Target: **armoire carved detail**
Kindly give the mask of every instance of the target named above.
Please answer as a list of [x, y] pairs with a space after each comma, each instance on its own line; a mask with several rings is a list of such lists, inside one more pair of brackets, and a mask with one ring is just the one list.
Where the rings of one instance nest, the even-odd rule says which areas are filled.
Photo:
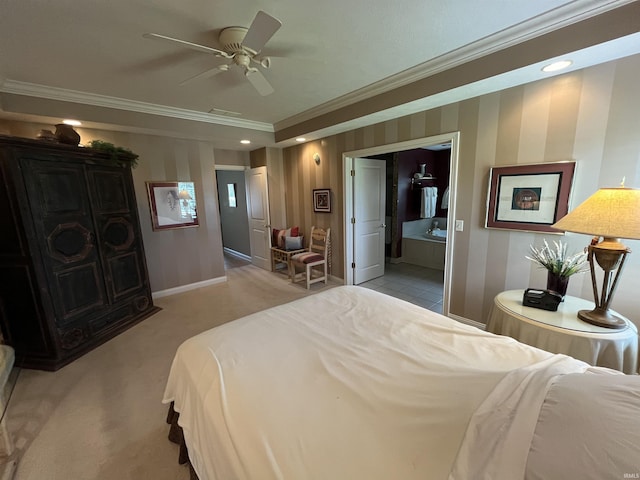
[[5, 342], [15, 347], [17, 366], [50, 370], [56, 370], [157, 311], [152, 301], [132, 177], [130, 169], [115, 164], [106, 156], [90, 149], [0, 135], [0, 220], [6, 233], [0, 242], [0, 324]]

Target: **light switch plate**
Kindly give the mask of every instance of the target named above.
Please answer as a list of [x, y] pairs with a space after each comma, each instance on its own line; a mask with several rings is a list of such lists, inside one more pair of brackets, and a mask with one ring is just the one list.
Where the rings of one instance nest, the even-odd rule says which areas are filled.
[[463, 231], [464, 227], [464, 221], [462, 220], [456, 220], [455, 223], [455, 231]]

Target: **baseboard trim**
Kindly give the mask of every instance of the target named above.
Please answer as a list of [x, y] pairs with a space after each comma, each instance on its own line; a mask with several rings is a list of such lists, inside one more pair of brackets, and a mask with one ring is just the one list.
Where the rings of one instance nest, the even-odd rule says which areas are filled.
[[486, 330], [486, 325], [482, 323], [452, 314], [449, 314], [449, 318], [460, 322], [464, 324], [472, 326], [482, 330]]
[[154, 300], [160, 298], [172, 295], [186, 292], [192, 290], [216, 284], [226, 282], [228, 277], [224, 276], [180, 286], [151, 293]]
[[250, 262], [251, 260], [251, 256], [242, 253], [234, 250], [227, 247], [223, 247], [224, 252], [234, 256]]

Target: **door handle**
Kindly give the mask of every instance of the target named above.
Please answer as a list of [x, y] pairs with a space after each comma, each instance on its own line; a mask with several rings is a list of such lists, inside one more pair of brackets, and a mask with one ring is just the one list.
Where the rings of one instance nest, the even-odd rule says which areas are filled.
[[380, 225], [380, 228], [386, 228], [386, 223], [385, 225], [384, 223]]

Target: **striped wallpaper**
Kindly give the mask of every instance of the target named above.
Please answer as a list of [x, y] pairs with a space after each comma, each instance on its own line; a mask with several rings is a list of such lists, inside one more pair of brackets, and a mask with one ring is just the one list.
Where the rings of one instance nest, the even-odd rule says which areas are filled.
[[[139, 213], [151, 289], [154, 293], [204, 281], [225, 277], [221, 232], [214, 168], [215, 158], [218, 163], [244, 165], [248, 164], [249, 153], [214, 149], [213, 143], [193, 140], [186, 140], [150, 135], [77, 128], [83, 143], [99, 139], [129, 148], [139, 155], [138, 167], [132, 170], [137, 204]], [[194, 181], [199, 217], [199, 227], [154, 232], [152, 228], [145, 182], [150, 180], [159, 181]], [[41, 129], [48, 129], [52, 126], [23, 122], [0, 122], [0, 133], [31, 138]]]
[[[482, 322], [486, 321], [494, 296], [501, 290], [545, 285], [545, 273], [535, 268], [524, 258], [530, 245], [556, 236], [513, 231], [490, 230], [483, 228], [488, 174], [491, 166], [576, 159], [577, 168], [572, 201], [574, 207], [600, 187], [617, 186], [624, 175], [627, 186], [640, 188], [640, 95], [637, 89], [640, 55], [627, 58], [351, 131], [282, 150], [271, 148], [251, 155], [251, 162], [266, 163], [276, 172], [281, 171], [285, 183], [278, 184], [274, 201], [274, 221], [302, 227], [307, 233], [312, 225], [331, 227], [333, 251], [332, 275], [342, 278], [344, 268], [344, 234], [342, 152], [396, 143], [454, 131], [460, 131], [460, 147], [456, 218], [465, 220], [465, 232], [456, 232], [452, 274], [451, 314]], [[225, 276], [214, 173], [214, 164], [250, 165], [248, 153], [219, 150], [210, 142], [96, 130], [78, 129], [84, 141], [97, 138], [130, 148], [140, 155], [139, 166], [133, 172], [152, 290], [156, 292]], [[152, 232], [145, 185], [146, 180], [186, 180], [195, 182], [201, 227], [159, 232]], [[640, 324], [637, 294], [634, 283], [640, 276], [640, 241], [626, 241], [627, 246], [636, 251], [629, 256], [613, 305], [614, 309]], [[33, 138], [39, 130], [52, 126], [20, 122], [0, 121], [0, 133]], [[332, 213], [313, 213], [312, 192], [313, 188], [331, 188]], [[568, 293], [588, 298], [592, 295], [588, 275], [571, 278]], [[583, 235], [568, 234], [565, 238], [573, 249], [581, 249], [589, 240]], [[320, 153], [320, 165], [313, 161], [314, 153]]]
[[[287, 218], [289, 224], [297, 224], [308, 231], [313, 224], [332, 228], [333, 275], [342, 277], [344, 265], [344, 239], [342, 152], [396, 143], [454, 131], [460, 132], [456, 219], [465, 220], [465, 232], [456, 232], [452, 274], [451, 314], [486, 323], [494, 296], [502, 290], [545, 285], [547, 275], [524, 258], [530, 245], [562, 238], [575, 250], [581, 250], [590, 240], [585, 235], [569, 234], [564, 237], [523, 232], [485, 229], [484, 222], [488, 176], [490, 166], [576, 160], [577, 168], [570, 208], [576, 206], [600, 187], [617, 186], [625, 176], [627, 186], [640, 188], [640, 94], [637, 86], [640, 69], [640, 56], [633, 56], [616, 61], [520, 86], [288, 148], [283, 150]], [[634, 283], [640, 275], [640, 241], [625, 241], [635, 254], [630, 255], [613, 303], [614, 309], [640, 325], [639, 302]], [[311, 191], [315, 188], [332, 188], [332, 213], [313, 213]], [[586, 298], [593, 297], [588, 274], [571, 278], [568, 293]], [[312, 155], [317, 152], [321, 157], [320, 166], [314, 163]]]

